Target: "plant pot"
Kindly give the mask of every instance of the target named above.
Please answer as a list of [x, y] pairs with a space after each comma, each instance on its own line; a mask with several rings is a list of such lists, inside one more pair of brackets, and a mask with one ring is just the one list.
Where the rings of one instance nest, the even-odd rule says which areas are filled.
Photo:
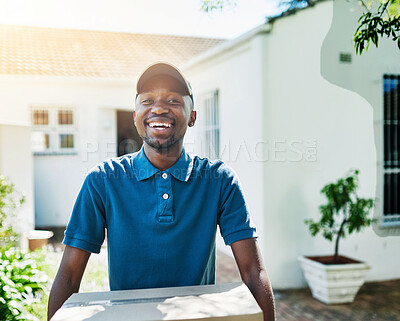
[[48, 244], [48, 239], [52, 237], [53, 236], [53, 232], [52, 231], [38, 230], [33, 230], [28, 233], [27, 237], [30, 251], [34, 251], [36, 249]]
[[340, 256], [338, 257], [345, 263], [333, 264], [326, 264], [320, 262], [329, 262], [334, 257], [330, 256], [316, 256], [312, 257], [300, 256], [298, 259], [302, 268], [306, 280], [312, 292], [313, 297], [322, 302], [327, 304], [348, 303], [353, 302], [358, 291], [364, 282], [365, 277], [370, 267], [366, 263], [354, 260], [346, 257]]

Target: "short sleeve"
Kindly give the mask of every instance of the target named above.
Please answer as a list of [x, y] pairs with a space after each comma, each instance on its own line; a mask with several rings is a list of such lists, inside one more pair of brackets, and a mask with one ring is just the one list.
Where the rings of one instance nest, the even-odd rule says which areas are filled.
[[74, 206], [71, 217], [66, 229], [63, 244], [81, 249], [93, 253], [99, 253], [105, 237], [105, 202], [104, 183], [101, 169], [98, 167], [88, 173], [82, 186]]
[[244, 196], [243, 191], [238, 178], [234, 171], [226, 165], [224, 165], [219, 169], [221, 172], [222, 181], [221, 188], [221, 195], [218, 221], [220, 228], [221, 234], [226, 245], [229, 245], [240, 240], [250, 238], [257, 237], [256, 229], [251, 220], [247, 205]]

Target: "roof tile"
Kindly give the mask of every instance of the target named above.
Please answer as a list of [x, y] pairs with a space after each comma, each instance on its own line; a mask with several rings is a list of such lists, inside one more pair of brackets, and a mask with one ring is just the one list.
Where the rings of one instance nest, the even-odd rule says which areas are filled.
[[223, 39], [162, 35], [139, 34], [99, 31], [48, 28], [6, 25], [0, 25], [0, 74], [25, 75], [70, 76], [117, 78], [135, 78], [147, 66], [156, 61], [167, 61], [178, 66], [204, 51], [224, 41]]

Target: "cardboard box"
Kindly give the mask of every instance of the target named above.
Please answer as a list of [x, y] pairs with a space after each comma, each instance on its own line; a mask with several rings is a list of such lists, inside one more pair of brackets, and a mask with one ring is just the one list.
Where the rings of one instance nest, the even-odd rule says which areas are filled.
[[254, 321], [263, 320], [262, 312], [249, 290], [243, 283], [180, 287], [106, 292], [84, 293], [73, 294], [55, 314], [51, 321], [71, 320], [75, 321], [84, 320], [106, 321], [116, 320], [120, 321], [169, 320], [217, 320]]

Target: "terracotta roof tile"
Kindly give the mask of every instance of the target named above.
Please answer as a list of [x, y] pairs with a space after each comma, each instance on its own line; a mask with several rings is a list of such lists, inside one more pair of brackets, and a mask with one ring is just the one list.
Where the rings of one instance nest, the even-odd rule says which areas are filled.
[[156, 61], [167, 61], [178, 66], [204, 51], [224, 41], [220, 39], [163, 35], [136, 34], [98, 31], [47, 28], [5, 25], [0, 25], [0, 74], [26, 75], [73, 76], [117, 78], [134, 78], [148, 65]]

